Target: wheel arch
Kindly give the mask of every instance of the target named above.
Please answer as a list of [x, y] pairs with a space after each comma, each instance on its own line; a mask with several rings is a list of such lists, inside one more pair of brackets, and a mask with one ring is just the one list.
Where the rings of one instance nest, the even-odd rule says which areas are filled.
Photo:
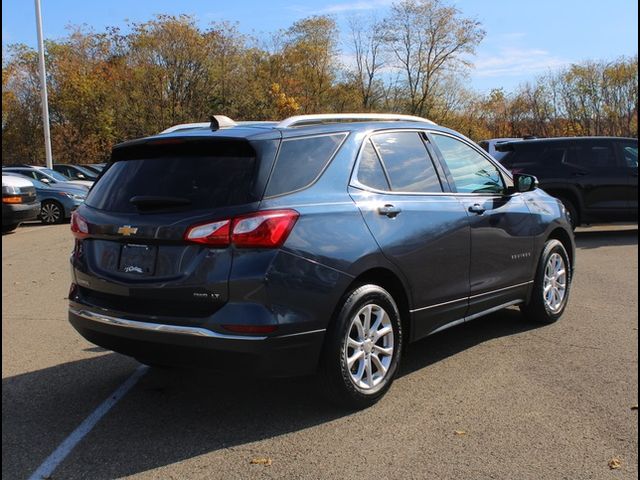
[[573, 271], [575, 263], [575, 251], [573, 246], [573, 242], [568, 232], [562, 228], [556, 228], [550, 232], [545, 242], [552, 239], [556, 239], [562, 243], [569, 257], [571, 264], [571, 270]]
[[398, 275], [391, 270], [383, 267], [375, 267], [364, 271], [355, 277], [345, 290], [333, 314], [334, 319], [341, 308], [346, 296], [359, 286], [369, 284], [374, 284], [386, 289], [396, 302], [400, 315], [401, 321], [403, 342], [406, 345], [411, 337], [411, 320], [409, 299], [405, 285]]

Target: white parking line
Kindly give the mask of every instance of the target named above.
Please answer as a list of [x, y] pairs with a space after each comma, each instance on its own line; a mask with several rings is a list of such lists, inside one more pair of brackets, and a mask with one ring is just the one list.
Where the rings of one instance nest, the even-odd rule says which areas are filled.
[[149, 367], [140, 365], [126, 381], [122, 384], [100, 405], [68, 436], [56, 449], [38, 468], [29, 478], [29, 480], [40, 480], [49, 478], [62, 461], [69, 455], [74, 448], [93, 428], [98, 422], [139, 380], [147, 371]]

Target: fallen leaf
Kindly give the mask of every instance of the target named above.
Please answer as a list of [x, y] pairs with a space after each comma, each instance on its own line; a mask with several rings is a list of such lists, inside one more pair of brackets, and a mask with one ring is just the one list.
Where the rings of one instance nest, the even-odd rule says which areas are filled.
[[272, 465], [272, 461], [270, 458], [266, 457], [267, 458], [263, 457], [259, 458], [251, 459], [250, 464], [257, 464], [266, 466], [270, 466]]
[[619, 460], [616, 456], [609, 461], [608, 465], [610, 469], [620, 469], [622, 465], [620, 459]]
[[466, 431], [459, 430], [455, 430], [457, 431], [454, 431], [454, 434], [459, 436], [466, 435]]

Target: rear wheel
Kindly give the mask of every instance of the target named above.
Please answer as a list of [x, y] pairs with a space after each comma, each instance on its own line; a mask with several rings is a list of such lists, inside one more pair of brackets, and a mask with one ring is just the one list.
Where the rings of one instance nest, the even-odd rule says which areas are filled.
[[54, 224], [61, 223], [64, 219], [64, 210], [62, 206], [57, 202], [53, 201], [44, 201], [41, 206], [40, 217], [42, 223], [47, 224]]
[[528, 303], [520, 308], [528, 319], [542, 323], [553, 323], [562, 315], [567, 305], [572, 278], [570, 261], [566, 250], [560, 241], [551, 238], [546, 244], [539, 261], [531, 297]]
[[364, 285], [350, 292], [344, 301], [337, 317], [328, 332], [320, 370], [320, 377], [324, 386], [323, 391], [330, 400], [351, 408], [365, 408], [377, 402], [391, 386], [398, 368], [402, 343], [402, 332], [399, 311], [393, 298], [387, 291], [376, 285]]

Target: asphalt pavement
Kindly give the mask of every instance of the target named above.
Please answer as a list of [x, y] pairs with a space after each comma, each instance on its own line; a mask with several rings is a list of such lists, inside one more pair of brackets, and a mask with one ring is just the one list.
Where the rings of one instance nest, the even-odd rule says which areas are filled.
[[106, 399], [115, 404], [78, 443], [64, 452], [50, 479], [162, 478], [175, 479], [291, 478], [296, 479], [629, 479], [638, 477], [638, 233], [637, 225], [578, 229], [577, 271], [568, 308], [559, 322], [546, 327], [524, 321], [517, 309], [509, 309], [439, 333], [408, 347], [401, 373], [386, 397], [373, 407], [353, 414], [325, 403], [311, 378], [270, 381], [239, 377], [221, 378], [204, 371], [148, 369], [121, 399], [111, 397], [139, 366], [136, 361], [99, 348], [82, 339], [67, 322], [68, 260], [73, 241], [67, 225], [22, 227], [2, 238], [2, 479], [28, 479]]

